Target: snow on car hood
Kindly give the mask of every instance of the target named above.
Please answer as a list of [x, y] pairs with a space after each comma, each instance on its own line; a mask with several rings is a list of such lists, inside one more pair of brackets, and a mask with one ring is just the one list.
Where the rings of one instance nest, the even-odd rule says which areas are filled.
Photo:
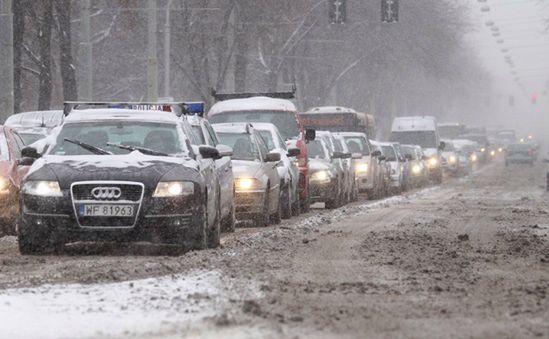
[[331, 170], [331, 167], [329, 162], [323, 159], [316, 159], [312, 158], [314, 159], [309, 159], [309, 168], [311, 172], [314, 172], [322, 170], [327, 170], [327, 171]]
[[235, 178], [240, 178], [244, 177], [249, 178], [253, 178], [257, 176], [261, 168], [261, 163], [257, 161], [239, 160], [232, 160], [233, 166], [233, 174]]

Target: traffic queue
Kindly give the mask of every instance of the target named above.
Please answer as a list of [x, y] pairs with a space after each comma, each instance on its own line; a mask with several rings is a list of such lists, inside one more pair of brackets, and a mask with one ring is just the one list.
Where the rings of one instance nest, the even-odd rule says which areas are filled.
[[100, 102], [66, 102], [62, 111], [20, 113], [11, 117], [0, 132], [2, 215], [3, 234], [17, 234], [20, 252], [24, 254], [59, 253], [67, 243], [108, 241], [118, 243], [142, 241], [180, 246], [188, 251], [219, 247], [222, 232], [232, 232], [239, 226], [264, 227], [309, 211], [312, 204], [323, 203], [325, 209], [334, 209], [361, 198], [377, 199], [442, 181], [443, 173], [461, 175], [468, 172], [461, 163], [470, 160], [472, 155], [464, 153], [468, 142], [440, 141], [435, 117], [395, 118], [389, 142], [377, 141], [374, 116], [343, 107], [318, 107], [301, 114], [292, 102], [292, 93], [213, 93], [217, 101], [206, 114], [204, 103], [192, 102], [140, 103]]

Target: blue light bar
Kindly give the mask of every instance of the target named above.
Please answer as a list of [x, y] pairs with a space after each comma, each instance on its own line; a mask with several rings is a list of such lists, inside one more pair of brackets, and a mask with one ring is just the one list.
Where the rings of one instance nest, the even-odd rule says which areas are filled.
[[185, 102], [184, 104], [186, 108], [186, 113], [184, 114], [190, 114], [194, 115], [203, 116], [205, 111], [205, 103], [203, 102]]

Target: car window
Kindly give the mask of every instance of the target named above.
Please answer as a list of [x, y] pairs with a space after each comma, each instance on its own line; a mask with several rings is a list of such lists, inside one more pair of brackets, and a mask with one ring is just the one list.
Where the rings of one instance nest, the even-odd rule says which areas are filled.
[[309, 158], [314, 159], [325, 159], [326, 157], [325, 151], [321, 140], [316, 140], [312, 141], [307, 142], [307, 153]]
[[260, 134], [256, 132], [255, 137], [257, 141], [259, 148], [259, 149], [261, 156], [262, 159], [265, 159], [267, 153], [269, 153], [269, 149], [266, 144], [264, 139]]
[[260, 135], [263, 139], [269, 151], [271, 151], [276, 148], [275, 144], [274, 143], [273, 137], [271, 132], [267, 130], [260, 130], [259, 133]]
[[261, 160], [258, 148], [257, 149], [256, 143], [251, 140], [251, 135], [246, 133], [230, 132], [221, 132], [217, 134], [220, 139], [221, 143], [233, 148], [233, 154], [232, 159], [235, 160], [259, 161]]
[[204, 127], [206, 128], [209, 140], [211, 140], [212, 144], [212, 146], [216, 146], [221, 143], [220, 142], [218, 138], [216, 133], [211, 126], [207, 121], [204, 121]]
[[276, 131], [275, 136], [276, 138], [278, 143], [283, 150], [287, 150], [287, 146], [283, 138], [278, 131]]
[[382, 146], [383, 153], [386, 157], [386, 160], [389, 161], [395, 161], [397, 160], [395, 151], [393, 147], [391, 146]]
[[88, 155], [94, 153], [80, 146], [65, 140], [68, 139], [88, 144], [92, 146], [101, 148], [114, 154], [126, 154], [131, 152], [114, 146], [109, 146], [108, 143], [141, 147], [168, 154], [175, 155], [189, 152], [183, 144], [176, 124], [132, 121], [97, 121], [95, 122], [90, 122], [68, 123], [63, 126], [57, 138], [56, 143], [49, 153], [56, 155]]
[[295, 112], [281, 111], [265, 111], [257, 110], [259, 111], [250, 110], [248, 111], [234, 111], [224, 112], [213, 115], [208, 118], [211, 123], [251, 122], [249, 123], [265, 122], [274, 124], [279, 130], [285, 140], [291, 139], [295, 139], [299, 136], [300, 128], [296, 117]]
[[370, 155], [370, 150], [365, 138], [359, 137], [345, 137], [345, 140], [348, 148], [351, 153], [358, 153], [363, 155], [366, 156]]
[[201, 127], [199, 126], [192, 126], [193, 138], [191, 139], [198, 141], [197, 145], [202, 145], [206, 144], [206, 140], [205, 140], [203, 132]]
[[13, 138], [15, 142], [15, 149], [16, 157], [19, 158], [21, 157], [21, 151], [25, 146], [25, 144], [23, 140], [19, 134], [15, 132], [13, 132]]

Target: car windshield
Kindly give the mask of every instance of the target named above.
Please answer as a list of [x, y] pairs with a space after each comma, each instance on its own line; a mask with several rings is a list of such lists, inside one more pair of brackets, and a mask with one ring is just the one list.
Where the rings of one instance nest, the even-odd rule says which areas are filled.
[[392, 132], [390, 140], [402, 144], [409, 144], [418, 145], [424, 148], [434, 148], [438, 147], [436, 140], [437, 140], [435, 131], [401, 131], [397, 132]]
[[508, 150], [510, 151], [517, 152], [529, 152], [530, 148], [530, 145], [526, 144], [512, 144], [508, 146]]
[[274, 124], [278, 129], [285, 140], [294, 139], [298, 137], [300, 132], [300, 129], [294, 112], [282, 111], [232, 111], [216, 114], [207, 119], [212, 123], [223, 123], [244, 122], [248, 122], [252, 123], [257, 122]]
[[314, 159], [325, 159], [326, 157], [325, 150], [320, 140], [313, 140], [315, 141], [310, 141], [307, 145], [307, 153], [309, 158]]
[[206, 144], [203, 133], [202, 134], [201, 126], [193, 126], [191, 127], [192, 129], [193, 135], [198, 142], [202, 145]]
[[250, 134], [233, 132], [235, 133], [227, 132], [217, 132], [218, 136], [220, 139], [221, 143], [229, 146], [233, 148], [233, 152], [232, 159], [236, 160], [255, 161], [255, 160], [259, 161], [260, 157], [259, 152], [254, 142], [252, 142]]
[[457, 151], [456, 150], [452, 142], [446, 141], [445, 144], [444, 151], [451, 152]]
[[276, 147], [274, 143], [273, 137], [271, 132], [267, 130], [260, 130], [259, 133], [263, 139], [269, 151], [271, 151], [275, 149]]
[[370, 151], [367, 143], [365, 139], [366, 138], [358, 137], [345, 137], [345, 140], [350, 152], [354, 154], [354, 153], [358, 153], [364, 155], [362, 156], [366, 156], [370, 155]]
[[68, 123], [63, 126], [57, 138], [56, 143], [49, 153], [55, 155], [84, 155], [97, 154], [90, 150], [75, 143], [75, 142], [101, 149], [113, 154], [127, 154], [133, 150], [127, 149], [123, 149], [114, 145], [122, 145], [131, 147], [142, 148], [174, 156], [187, 152], [180, 140], [177, 125], [173, 124], [148, 122], [128, 121], [100, 121], [95, 122]]
[[25, 145], [29, 145], [41, 139], [45, 138], [45, 136], [41, 134], [31, 133], [19, 133], [25, 144]]
[[413, 160], [417, 160], [417, 154], [415, 148], [407, 146], [402, 146], [401, 148], [401, 152], [405, 155], [411, 156], [412, 161]]
[[382, 146], [383, 153], [386, 157], [386, 160], [389, 161], [396, 161], [396, 154], [394, 148], [391, 146]]

